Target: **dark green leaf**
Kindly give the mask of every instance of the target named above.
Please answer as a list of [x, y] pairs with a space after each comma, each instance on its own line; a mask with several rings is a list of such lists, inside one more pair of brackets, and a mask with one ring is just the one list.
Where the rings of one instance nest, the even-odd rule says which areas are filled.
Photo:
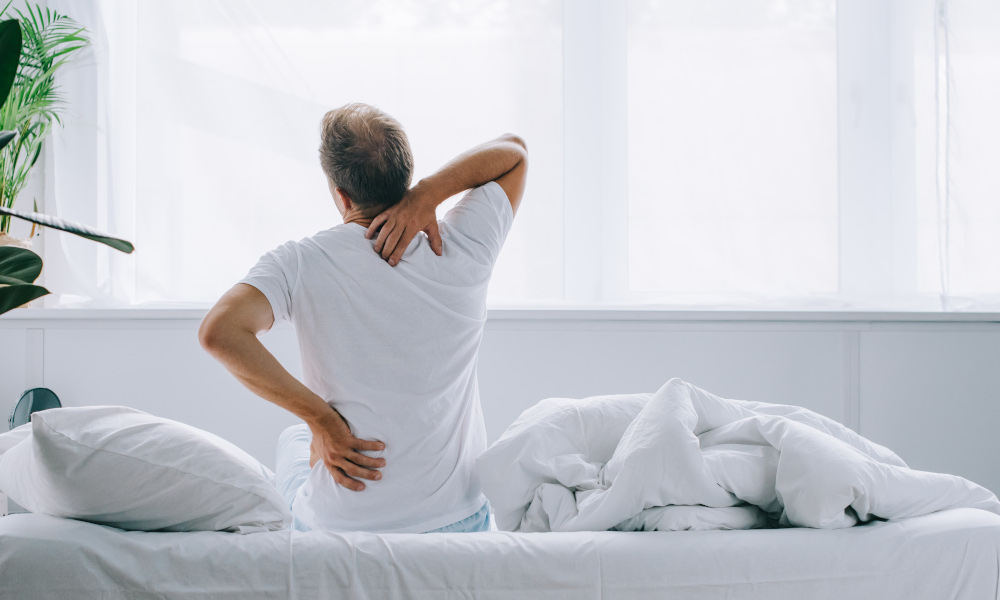
[[0, 314], [4, 313], [24, 305], [33, 300], [51, 293], [46, 288], [39, 286], [28, 284], [21, 284], [19, 285], [0, 285]]
[[109, 246], [125, 253], [130, 253], [134, 252], [134, 246], [128, 241], [102, 233], [81, 224], [38, 213], [31, 213], [16, 211], [12, 209], [0, 207], [0, 215], [9, 215], [52, 228], [68, 232]]
[[17, 20], [0, 21], [0, 106], [6, 101], [11, 89], [20, 59], [22, 42], [21, 27]]
[[[40, 274], [43, 266], [43, 261], [37, 254], [28, 249], [12, 246], [0, 246], [0, 276], [15, 279], [16, 283], [29, 284], [35, 281]], [[7, 281], [2, 283], [11, 284]]]
[[17, 137], [17, 131], [0, 131], [0, 149], [2, 149], [13, 140]]
[[25, 282], [13, 277], [8, 277], [0, 274], [0, 285], [23, 285], [27, 282]]

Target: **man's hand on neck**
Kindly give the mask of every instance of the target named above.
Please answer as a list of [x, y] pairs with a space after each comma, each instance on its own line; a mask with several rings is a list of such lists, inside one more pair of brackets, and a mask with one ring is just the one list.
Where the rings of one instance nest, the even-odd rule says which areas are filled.
[[378, 236], [374, 249], [392, 266], [396, 265], [414, 237], [421, 231], [427, 234], [435, 253], [441, 257], [443, 250], [435, 213], [436, 207], [449, 198], [464, 191], [495, 181], [505, 190], [515, 214], [523, 191], [527, 160], [527, 151], [523, 140], [511, 134], [505, 135], [466, 151], [409, 190], [400, 203], [386, 210], [370, 221], [366, 237]]
[[366, 238], [370, 239], [377, 235], [374, 249], [392, 266], [396, 265], [414, 237], [421, 232], [427, 234], [432, 250], [440, 257], [443, 253], [443, 245], [440, 234], [436, 214], [436, 208], [440, 201], [424, 186], [419, 183], [410, 189], [399, 203], [387, 209], [370, 221], [367, 227]]

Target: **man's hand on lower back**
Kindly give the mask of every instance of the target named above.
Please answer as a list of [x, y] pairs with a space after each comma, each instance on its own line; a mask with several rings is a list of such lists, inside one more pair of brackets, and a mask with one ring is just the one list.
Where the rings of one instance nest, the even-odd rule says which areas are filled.
[[339, 412], [331, 408], [331, 413], [308, 425], [313, 435], [311, 447], [310, 468], [321, 459], [336, 482], [344, 487], [358, 492], [365, 488], [364, 484], [356, 479], [379, 480], [381, 476], [377, 469], [385, 466], [385, 460], [361, 454], [362, 451], [382, 451], [385, 445], [379, 441], [362, 440], [353, 436], [348, 425]]
[[436, 203], [427, 200], [418, 188], [414, 186], [398, 204], [384, 211], [373, 220], [366, 233], [366, 238], [370, 239], [377, 234], [374, 250], [392, 266], [396, 265], [414, 237], [422, 231], [427, 235], [432, 249], [438, 256], [442, 256], [442, 244], [435, 212]]

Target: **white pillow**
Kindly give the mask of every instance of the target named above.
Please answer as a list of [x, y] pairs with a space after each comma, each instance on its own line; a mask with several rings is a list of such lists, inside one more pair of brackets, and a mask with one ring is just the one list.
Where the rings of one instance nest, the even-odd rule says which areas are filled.
[[31, 435], [31, 424], [28, 423], [6, 432], [0, 433], [0, 456]]
[[273, 483], [273, 473], [248, 454], [222, 438], [183, 424], [119, 405], [51, 409], [32, 414], [32, 435], [0, 456], [0, 490], [31, 512], [77, 519], [133, 530], [158, 531], [228, 530], [243, 533], [287, 528], [292, 516]]

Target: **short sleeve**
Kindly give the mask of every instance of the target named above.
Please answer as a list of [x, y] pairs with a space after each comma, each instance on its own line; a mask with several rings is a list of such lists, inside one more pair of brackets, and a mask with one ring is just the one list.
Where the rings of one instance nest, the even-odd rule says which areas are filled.
[[513, 220], [513, 213], [511, 205], [503, 188], [497, 182], [490, 182], [484, 185], [469, 191], [445, 216], [443, 220], [457, 232], [474, 243], [477, 250], [481, 252], [480, 258], [490, 265], [494, 264], [511, 228]]
[[248, 284], [262, 292], [271, 306], [275, 323], [292, 318], [292, 292], [298, 277], [298, 254], [295, 242], [289, 242], [263, 255], [258, 262], [239, 283]]

